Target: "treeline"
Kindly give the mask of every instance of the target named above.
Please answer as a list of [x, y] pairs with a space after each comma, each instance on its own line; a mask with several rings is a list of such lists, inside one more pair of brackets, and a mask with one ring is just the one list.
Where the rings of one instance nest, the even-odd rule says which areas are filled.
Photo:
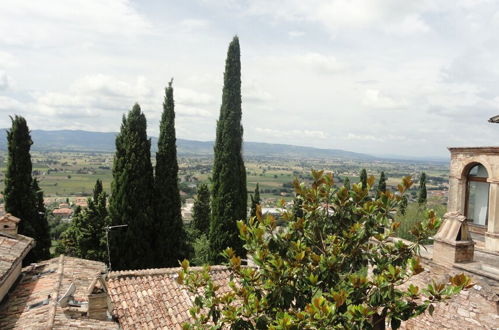
[[[184, 228], [181, 213], [181, 202], [179, 190], [175, 124], [175, 107], [172, 80], [165, 91], [155, 169], [151, 162], [151, 140], [147, 138], [147, 121], [138, 103], [123, 117], [120, 132], [116, 138], [116, 151], [113, 162], [111, 192], [109, 198], [104, 191], [100, 179], [96, 183], [93, 195], [88, 201], [88, 209], [76, 208], [71, 224], [61, 235], [61, 239], [56, 246], [56, 252], [78, 257], [109, 262], [114, 270], [178, 266], [178, 260], [198, 255], [199, 263], [219, 263], [221, 251], [230, 246], [244, 255], [236, 224], [237, 220], [246, 218], [247, 207], [246, 172], [241, 152], [243, 129], [241, 125], [241, 70], [239, 40], [236, 35], [229, 46], [225, 68], [221, 110], [217, 126], [211, 189], [207, 186], [200, 186], [194, 209], [194, 219], [191, 228]], [[46, 216], [43, 206], [43, 195], [32, 175], [30, 148], [32, 142], [25, 119], [16, 116], [9, 134], [9, 164], [6, 176], [5, 198], [7, 211], [21, 218], [20, 233], [33, 237], [37, 240], [37, 248], [33, 250], [31, 261], [49, 258], [50, 240]]]

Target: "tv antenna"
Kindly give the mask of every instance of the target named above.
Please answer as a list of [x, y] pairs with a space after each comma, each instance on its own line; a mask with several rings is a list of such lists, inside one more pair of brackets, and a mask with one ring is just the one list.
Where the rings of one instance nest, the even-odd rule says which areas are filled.
[[109, 233], [111, 229], [127, 227], [129, 226], [126, 224], [122, 225], [108, 226], [105, 227], [106, 233], [106, 241], [108, 256], [108, 267], [110, 272], [112, 270], [111, 263], [110, 249], [109, 242]]
[[66, 307], [70, 304], [70, 300], [73, 300], [73, 296], [75, 292], [76, 288], [75, 284], [72, 282], [64, 295], [59, 299], [58, 303], [62, 308]]

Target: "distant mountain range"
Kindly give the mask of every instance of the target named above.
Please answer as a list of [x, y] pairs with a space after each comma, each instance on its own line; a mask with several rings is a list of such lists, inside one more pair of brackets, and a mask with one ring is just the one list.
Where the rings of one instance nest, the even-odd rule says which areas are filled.
[[[52, 131], [40, 130], [32, 130], [31, 135], [33, 142], [32, 150], [39, 151], [60, 151], [113, 152], [115, 149], [115, 137], [117, 133], [101, 132], [95, 132], [79, 130], [56, 130]], [[291, 145], [253, 142], [244, 142], [243, 153], [247, 156], [267, 156], [301, 158], [334, 158], [368, 160], [377, 158], [370, 155], [335, 149], [323, 149]], [[177, 139], [177, 149], [179, 155], [209, 155], [213, 154], [213, 141], [206, 142], [182, 139]], [[0, 129], [0, 150], [7, 150], [6, 133], [6, 129]], [[152, 151], [155, 152], [157, 148], [157, 137], [151, 137], [152, 143]]]

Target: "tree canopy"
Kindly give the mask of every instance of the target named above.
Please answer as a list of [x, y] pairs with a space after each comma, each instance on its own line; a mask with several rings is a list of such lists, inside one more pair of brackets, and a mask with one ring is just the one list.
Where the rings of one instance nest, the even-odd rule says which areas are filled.
[[24, 263], [28, 264], [40, 260], [47, 259], [50, 255], [50, 240], [47, 221], [43, 201], [43, 193], [40, 189], [37, 181], [33, 180], [32, 173], [32, 164], [30, 152], [31, 145], [33, 144], [28, 126], [25, 118], [16, 115], [13, 119], [11, 116], [12, 127], [7, 132], [8, 155], [7, 156], [7, 167], [5, 175], [5, 186], [4, 191], [5, 211], [21, 219], [18, 228], [19, 234], [25, 235], [33, 238], [37, 241], [35, 246], [24, 259]]
[[109, 209], [112, 225], [126, 225], [127, 227], [114, 229], [109, 235], [112, 265], [113, 269], [133, 269], [154, 267], [156, 263], [152, 241], [156, 234], [156, 227], [154, 223], [154, 212], [153, 205], [154, 183], [153, 170], [151, 162], [150, 145], [151, 143], [147, 136], [146, 130], [147, 126], [145, 117], [139, 105], [135, 104], [127, 116], [123, 118], [120, 131], [116, 138], [116, 149], [113, 166], [113, 180], [111, 186], [112, 193], [110, 198]]
[[178, 184], [178, 167], [176, 145], [175, 116], [172, 80], [166, 89], [160, 126], [160, 132], [158, 140], [158, 150], [156, 154], [155, 180], [154, 187], [155, 191], [154, 198], [156, 237], [155, 241], [156, 267], [170, 267], [178, 265], [178, 261], [187, 256], [186, 239], [186, 235], [183, 226], [181, 211], [181, 202]]
[[222, 97], [222, 102], [219, 119], [217, 123], [216, 139], [214, 149], [214, 161], [212, 175], [212, 198], [211, 205], [212, 217], [210, 225], [210, 233], [209, 237], [211, 253], [211, 262], [216, 263], [222, 261], [221, 252], [229, 246], [234, 248], [240, 255], [244, 255], [243, 244], [239, 237], [236, 222], [246, 218], [247, 206], [246, 172], [242, 154], [242, 145], [243, 129], [241, 125], [242, 110], [241, 105], [241, 69], [239, 39], [235, 36], [229, 46], [227, 54], [224, 76], [224, 83]]
[[374, 176], [367, 179], [367, 189], [362, 189], [362, 183], [354, 184], [350, 188], [333, 186], [333, 176], [319, 171], [312, 171], [313, 181], [310, 188], [294, 180], [295, 193], [302, 198], [303, 217], [294, 217], [291, 212], [285, 211], [283, 215], [284, 227], [278, 229], [276, 220], [271, 216], [263, 217], [258, 209], [256, 217], [238, 223], [239, 231], [254, 267], [243, 267], [241, 257], [230, 247], [223, 252], [232, 275], [228, 291], [215, 284], [209, 274], [209, 265], [201, 272], [190, 272], [188, 260], [184, 260], [178, 279], [189, 290], [196, 295], [191, 313], [193, 320], [191, 324], [186, 324], [183, 329], [330, 329], [334, 328], [351, 329], [384, 329], [386, 321], [396, 330], [403, 321], [427, 311], [432, 312], [434, 304], [471, 285], [469, 278], [463, 275], [452, 276], [449, 283], [430, 283], [425, 287], [420, 288], [414, 285], [402, 286], [414, 275], [421, 273], [423, 269], [418, 254], [422, 240], [436, 231], [441, 222], [432, 211], [428, 212], [428, 217], [414, 228], [415, 243], [394, 239], [394, 232], [400, 224], [393, 219], [402, 196], [412, 185], [411, 177], [405, 177], [398, 187], [399, 195], [388, 191], [380, 193], [377, 199], [369, 198], [369, 190], [373, 189]]

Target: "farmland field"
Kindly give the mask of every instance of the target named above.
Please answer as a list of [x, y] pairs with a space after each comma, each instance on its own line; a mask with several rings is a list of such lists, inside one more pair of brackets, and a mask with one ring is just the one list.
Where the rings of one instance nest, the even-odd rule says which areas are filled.
[[[291, 183], [295, 177], [302, 181], [310, 180], [310, 169], [320, 169], [333, 172], [335, 176], [335, 182], [340, 185], [347, 176], [352, 183], [358, 182], [358, 174], [362, 168], [366, 168], [369, 174], [378, 177], [380, 172], [384, 171], [388, 178], [387, 185], [394, 187], [398, 184], [403, 176], [410, 175], [417, 179], [421, 172], [426, 171], [428, 178], [427, 186], [429, 191], [436, 191], [445, 192], [447, 188], [448, 165], [444, 163], [429, 162], [385, 161], [381, 160], [371, 161], [336, 159], [304, 159], [273, 157], [262, 157], [250, 156], [245, 159], [247, 174], [247, 185], [249, 194], [253, 192], [258, 182], [263, 200], [267, 199], [271, 205], [278, 199], [291, 200], [293, 196]], [[46, 197], [59, 197], [86, 196], [90, 195], [94, 184], [97, 179], [102, 179], [105, 191], [109, 192], [111, 187], [113, 154], [102, 152], [32, 152], [33, 172], [38, 179]], [[180, 187], [183, 192], [183, 199], [194, 196], [197, 185], [202, 182], [209, 183], [212, 164], [212, 158], [208, 156], [182, 156], [178, 158], [179, 168]], [[3, 189], [3, 182], [5, 170], [5, 152], [2, 156], [2, 165], [0, 177], [0, 189]], [[413, 190], [413, 196], [417, 187], [415, 183]]]

